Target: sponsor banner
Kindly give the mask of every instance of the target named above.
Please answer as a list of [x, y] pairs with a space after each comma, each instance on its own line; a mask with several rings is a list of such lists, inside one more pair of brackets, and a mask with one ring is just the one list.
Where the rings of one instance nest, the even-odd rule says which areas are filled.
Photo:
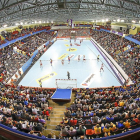
[[85, 87], [89, 87], [92, 82], [93, 82], [94, 78], [95, 73], [94, 75], [92, 72], [81, 84], [81, 86]]
[[83, 55], [80, 54], [78, 55], [74, 58], [74, 60], [78, 60], [78, 56], [80, 55], [80, 59], [83, 59]]
[[65, 44], [66, 48], [67, 47], [71, 46], [69, 44]]
[[68, 49], [67, 50], [67, 51], [72, 52], [77, 51], [77, 49], [75, 48], [70, 48]]
[[42, 82], [51, 78], [57, 75], [57, 73], [55, 72], [53, 72], [49, 74], [40, 78], [36, 79], [36, 81], [39, 85], [39, 80], [41, 80], [41, 82]]
[[64, 54], [57, 59], [63, 59], [69, 54], [66, 53]]
[[[76, 54], [72, 54], [69, 56], [70, 58], [71, 60], [75, 55]], [[68, 57], [67, 58], [64, 60], [68, 60]]]
[[111, 32], [120, 36], [123, 36], [123, 33], [114, 31], [112, 30]]

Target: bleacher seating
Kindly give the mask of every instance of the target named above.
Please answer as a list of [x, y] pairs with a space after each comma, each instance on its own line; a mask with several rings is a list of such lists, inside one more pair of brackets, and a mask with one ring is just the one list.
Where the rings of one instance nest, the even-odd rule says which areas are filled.
[[[102, 31], [92, 31], [91, 36], [107, 51], [124, 70], [129, 76], [134, 83], [134, 85], [117, 87], [89, 89], [77, 89], [72, 91], [75, 92], [75, 99], [72, 105], [67, 108], [62, 119], [62, 122], [55, 128], [61, 132], [61, 136], [65, 139], [71, 138], [72, 139], [88, 139], [105, 137], [128, 131], [136, 128], [140, 126], [140, 86], [139, 88], [140, 80], [140, 73], [139, 62], [140, 56], [139, 49], [136, 47], [137, 45], [117, 35], [109, 33]], [[52, 111], [52, 107], [49, 106], [49, 99], [54, 91], [40, 88], [34, 88], [12, 85], [5, 84], [8, 79], [30, 58], [32, 53], [41, 45], [45, 42], [50, 41], [53, 37], [53, 32], [49, 33], [43, 32], [36, 35], [27, 38], [21, 41], [8, 46], [0, 50], [0, 71], [1, 75], [0, 80], [0, 123], [5, 125], [13, 129], [13, 130], [17, 130], [44, 138], [41, 132], [46, 129], [45, 125], [46, 121], [50, 119], [49, 116]], [[59, 37], [63, 37], [70, 36], [70, 30], [61, 30], [57, 33]], [[77, 31], [77, 36], [87, 36], [89, 32], [89, 29], [81, 29]], [[131, 45], [131, 49], [124, 50], [129, 45]], [[19, 51], [17, 52], [13, 51], [15, 46]], [[29, 32], [23, 30], [22, 35]], [[38, 54], [36, 57], [36, 60], [42, 55]], [[20, 51], [24, 51], [24, 53], [20, 53]]]

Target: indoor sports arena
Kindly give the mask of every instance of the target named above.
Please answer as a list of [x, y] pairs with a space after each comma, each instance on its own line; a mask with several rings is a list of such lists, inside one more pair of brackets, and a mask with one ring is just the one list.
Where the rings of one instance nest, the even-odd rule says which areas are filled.
[[101, 140], [140, 140], [140, 0], [0, 0], [0, 94], [0, 140], [51, 140], [55, 139], [74, 140], [84, 140], [88, 139]]

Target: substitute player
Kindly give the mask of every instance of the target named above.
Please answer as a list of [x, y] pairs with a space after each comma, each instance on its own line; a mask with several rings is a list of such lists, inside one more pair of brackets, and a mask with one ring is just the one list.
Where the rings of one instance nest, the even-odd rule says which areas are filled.
[[80, 55], [78, 55], [78, 63], [80, 60]]
[[100, 73], [102, 69], [103, 72], [104, 71], [103, 66], [104, 68], [103, 62], [100, 69]]
[[52, 67], [52, 59], [50, 59], [50, 63]]
[[42, 62], [40, 59], [40, 68], [43, 67]]

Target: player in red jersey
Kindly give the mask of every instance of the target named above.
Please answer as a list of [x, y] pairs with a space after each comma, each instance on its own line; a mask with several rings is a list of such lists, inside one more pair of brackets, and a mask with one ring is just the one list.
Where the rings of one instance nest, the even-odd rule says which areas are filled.
[[43, 66], [42, 63], [41, 59], [40, 62], [40, 68]]
[[103, 62], [100, 69], [100, 73], [102, 69], [104, 72], [103, 66], [104, 68]]

